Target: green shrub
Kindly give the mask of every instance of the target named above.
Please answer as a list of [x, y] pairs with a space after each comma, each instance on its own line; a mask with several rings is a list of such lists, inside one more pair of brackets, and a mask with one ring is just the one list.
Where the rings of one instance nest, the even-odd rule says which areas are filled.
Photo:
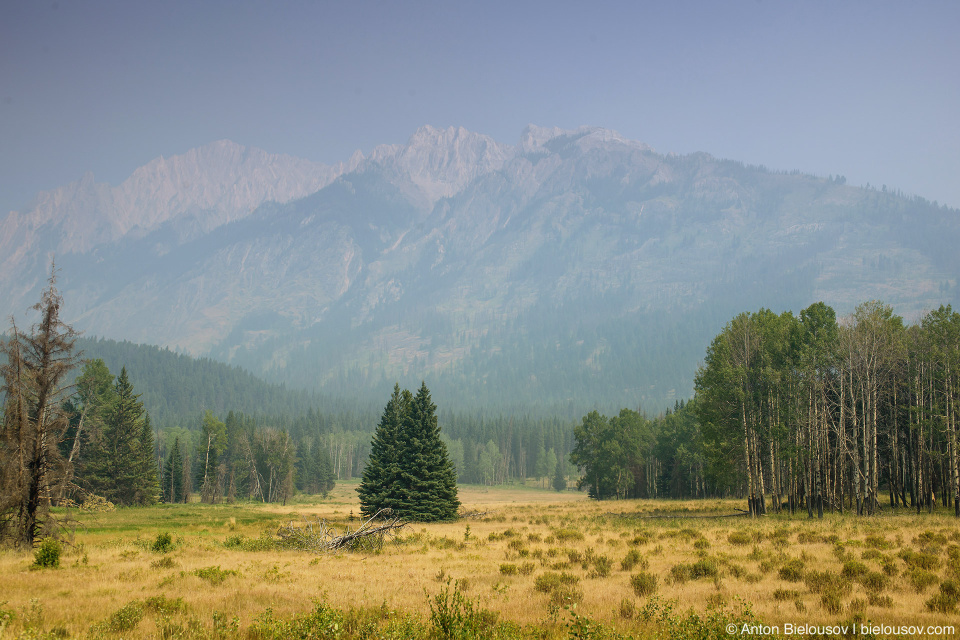
[[936, 575], [928, 571], [916, 568], [909, 571], [908, 578], [916, 593], [921, 593], [926, 590], [926, 588], [938, 582], [938, 579]]
[[224, 570], [222, 570], [219, 565], [197, 569], [193, 573], [202, 579], [210, 583], [211, 585], [216, 586], [222, 583], [230, 576], [235, 576], [239, 575], [239, 572], [232, 570]]
[[830, 613], [836, 615], [842, 613], [843, 609], [843, 604], [841, 599], [841, 595], [838, 591], [830, 590], [821, 594], [821, 606]]
[[556, 541], [563, 543], [563, 542], [576, 541], [581, 541], [585, 539], [584, 534], [578, 530], [569, 528], [555, 529], [553, 535]]
[[887, 549], [893, 545], [882, 536], [874, 534], [866, 536], [864, 543], [865, 545], [874, 549]]
[[499, 565], [499, 574], [509, 576], [517, 575], [519, 571], [516, 564], [504, 563]]
[[846, 578], [851, 580], [855, 580], [864, 575], [868, 572], [868, 567], [861, 562], [854, 560], [847, 560], [843, 565], [841, 572], [841, 575]]
[[716, 578], [719, 574], [719, 569], [718, 564], [714, 558], [702, 558], [691, 565], [691, 576], [693, 579], [708, 578]]
[[806, 573], [804, 577], [804, 582], [808, 588], [812, 593], [823, 594], [829, 592], [835, 592], [839, 594], [848, 593], [852, 590], [850, 581], [828, 571], [817, 571], [813, 570]]
[[[434, 637], [458, 639], [494, 637], [501, 635], [498, 622], [499, 613], [483, 609], [465, 596], [455, 586], [451, 594], [449, 585], [430, 602], [430, 618]], [[310, 637], [340, 637], [339, 627], [333, 627], [330, 634], [311, 635]]]
[[589, 572], [589, 577], [594, 578], [601, 578], [609, 576], [612, 570], [612, 561], [605, 556], [601, 555], [596, 557], [592, 558], [593, 569]]
[[796, 600], [801, 596], [799, 591], [777, 588], [773, 593], [774, 599], [779, 601]]
[[168, 616], [177, 613], [181, 613], [186, 611], [186, 605], [182, 598], [169, 599], [162, 595], [149, 597], [144, 600], [144, 604], [145, 608], [155, 613]]
[[956, 609], [958, 602], [960, 602], [960, 586], [955, 582], [951, 580], [946, 580], [940, 584], [940, 593], [932, 597], [925, 603], [928, 610], [938, 613], [953, 613]]
[[151, 546], [151, 550], [158, 553], [167, 553], [171, 551], [175, 548], [173, 539], [170, 533], [166, 532], [158, 534]]
[[652, 535], [648, 532], [644, 531], [639, 533], [631, 540], [631, 544], [637, 546], [648, 544], [652, 539]]
[[639, 551], [635, 549], [631, 549], [621, 562], [621, 570], [625, 571], [629, 571], [638, 565], [643, 569], [647, 568], [649, 564], [647, 560], [641, 555]]
[[871, 591], [868, 595], [868, 603], [872, 606], [883, 608], [892, 608], [894, 604], [892, 598], [888, 595], [881, 595]]
[[561, 608], [577, 604], [583, 600], [583, 592], [578, 586], [579, 578], [571, 574], [548, 572], [536, 577], [534, 587], [536, 591], [548, 594], [550, 598], [549, 602], [550, 608], [556, 611]]
[[874, 571], [869, 571], [860, 577], [859, 581], [868, 592], [879, 593], [883, 591], [887, 587], [889, 580], [885, 574]]
[[917, 552], [907, 549], [902, 549], [898, 555], [908, 566], [918, 569], [922, 569], [928, 571], [936, 569], [940, 564], [940, 560], [937, 555], [929, 553]]
[[779, 569], [778, 574], [781, 579], [790, 582], [799, 582], [803, 580], [803, 576], [805, 564], [800, 558], [793, 558], [786, 563]]
[[[258, 538], [248, 538], [241, 534], [237, 534], [226, 538], [222, 544], [225, 548], [236, 549], [244, 551], [271, 551], [278, 547], [277, 540], [267, 536], [262, 536]], [[406, 539], [402, 542], [411, 542]]]
[[753, 543], [753, 537], [745, 531], [741, 530], [737, 530], [730, 533], [728, 537], [728, 543], [738, 546], [744, 546]]
[[117, 633], [131, 631], [139, 625], [144, 616], [144, 610], [142, 605], [139, 601], [134, 600], [117, 610], [103, 623], [99, 625], [95, 625], [93, 629], [95, 633], [102, 631]]
[[44, 568], [54, 568], [59, 567], [62, 549], [60, 543], [55, 538], [49, 537], [43, 539], [34, 552], [34, 566]]
[[646, 572], [642, 572], [632, 576], [630, 582], [635, 594], [639, 597], [644, 597], [652, 595], [657, 591], [658, 585], [658, 581], [657, 576]]
[[577, 585], [580, 579], [576, 576], [568, 573], [545, 572], [535, 579], [534, 587], [536, 591], [544, 593], [549, 593], [564, 585]]
[[508, 544], [508, 548], [515, 551], [519, 551], [526, 550], [526, 544], [520, 539], [511, 540]]
[[171, 557], [165, 556], [151, 563], [151, 567], [158, 569], [168, 569], [175, 568], [177, 565], [176, 561]]
[[683, 584], [692, 578], [692, 572], [690, 564], [681, 563], [672, 567], [670, 572], [672, 580], [676, 583]]

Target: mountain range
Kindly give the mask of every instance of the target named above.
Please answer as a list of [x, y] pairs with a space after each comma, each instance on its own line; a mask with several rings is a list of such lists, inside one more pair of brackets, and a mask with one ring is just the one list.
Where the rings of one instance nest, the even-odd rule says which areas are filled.
[[66, 319], [86, 334], [156, 345], [241, 366], [270, 381], [336, 395], [383, 399], [396, 380], [407, 387], [425, 379], [437, 398], [467, 408], [579, 410], [628, 406], [658, 410], [692, 394], [692, 379], [708, 342], [736, 312], [764, 307], [795, 312], [821, 299], [843, 315], [865, 300], [881, 299], [909, 320], [954, 298], [959, 266], [960, 212], [885, 188], [847, 186], [843, 178], [777, 172], [703, 154], [663, 154], [609, 130], [585, 127], [574, 131], [529, 126], [513, 146], [461, 128], [421, 128], [404, 145], [385, 145], [330, 166], [219, 141], [170, 158], [154, 159], [117, 187], [95, 182], [92, 176], [38, 196], [26, 212], [10, 212], [0, 226], [0, 312], [19, 318], [37, 299], [55, 257]]

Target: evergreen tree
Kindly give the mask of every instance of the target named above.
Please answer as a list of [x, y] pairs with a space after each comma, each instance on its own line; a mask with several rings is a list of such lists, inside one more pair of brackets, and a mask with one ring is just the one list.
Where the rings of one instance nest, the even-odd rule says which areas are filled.
[[326, 496], [334, 487], [336, 479], [328, 452], [319, 442], [315, 442], [313, 446], [314, 470], [316, 474], [319, 492]]
[[138, 456], [136, 463], [138, 475], [134, 500], [135, 504], [147, 505], [156, 503], [160, 496], [160, 490], [158, 474], [159, 470], [159, 463], [157, 459], [153, 433], [149, 413], [145, 412], [140, 431]]
[[164, 469], [164, 477], [163, 498], [166, 503], [179, 503], [184, 502], [183, 460], [179, 437], [176, 437], [173, 445], [167, 459]]
[[557, 492], [564, 491], [567, 487], [567, 479], [564, 473], [564, 463], [562, 457], [556, 461], [555, 473], [552, 482], [553, 487]]
[[399, 502], [405, 495], [401, 482], [400, 448], [409, 414], [409, 408], [411, 400], [409, 391], [405, 390], [401, 392], [398, 384], [396, 384], [371, 441], [371, 451], [357, 491], [361, 502], [361, 514], [365, 517], [371, 517], [384, 508], [397, 508]]
[[135, 394], [124, 367], [115, 382], [113, 402], [106, 410], [102, 435], [88, 464], [85, 482], [88, 490], [120, 505], [147, 504], [154, 502], [158, 493], [156, 467], [153, 461], [153, 439], [139, 395]]
[[412, 398], [408, 390], [401, 393], [397, 384], [380, 421], [371, 446], [371, 453], [358, 491], [361, 502], [361, 511], [364, 516], [374, 515], [380, 508], [391, 508], [402, 517], [419, 521], [438, 521], [455, 519], [460, 504], [457, 497], [456, 474], [445, 445], [441, 439], [436, 410], [426, 385], [422, 385], [416, 396]]

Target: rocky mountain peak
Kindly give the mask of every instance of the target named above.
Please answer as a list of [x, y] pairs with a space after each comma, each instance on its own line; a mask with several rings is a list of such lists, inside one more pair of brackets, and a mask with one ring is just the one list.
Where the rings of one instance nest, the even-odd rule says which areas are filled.
[[424, 126], [417, 130], [404, 145], [381, 145], [371, 153], [370, 161], [391, 169], [401, 178], [408, 180], [418, 187], [429, 206], [441, 198], [451, 196], [460, 191], [468, 183], [479, 176], [500, 169], [514, 154], [513, 147], [498, 143], [488, 136], [471, 132], [462, 127], [441, 129], [430, 126]]

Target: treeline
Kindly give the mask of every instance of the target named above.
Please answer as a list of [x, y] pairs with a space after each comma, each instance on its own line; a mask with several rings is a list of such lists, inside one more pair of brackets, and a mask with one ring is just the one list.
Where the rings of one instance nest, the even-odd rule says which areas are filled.
[[[439, 413], [438, 418], [442, 437], [458, 475], [458, 482], [492, 485], [529, 478], [553, 478], [558, 463], [565, 472], [568, 466], [563, 463], [573, 446], [573, 422], [561, 419], [530, 416], [487, 416], [481, 412], [466, 414], [447, 410]], [[370, 453], [371, 441], [380, 417], [376, 412], [361, 410], [328, 413], [315, 408], [300, 415], [256, 416], [236, 413], [236, 419], [244, 421], [249, 430], [284, 431], [296, 442], [310, 442], [309, 447], [319, 446], [326, 450], [334, 479], [349, 480], [361, 476]], [[190, 442], [194, 450], [203, 444], [202, 429], [171, 428], [163, 432], [161, 447], [169, 447], [175, 437]]]
[[674, 408], [652, 419], [635, 410], [623, 409], [611, 419], [597, 411], [589, 412], [573, 430], [575, 445], [570, 455], [570, 461], [582, 471], [578, 483], [579, 488], [586, 488], [593, 499], [658, 498], [685, 498], [713, 496], [715, 489], [706, 482], [704, 441], [697, 418], [695, 401], [687, 403], [678, 401]]
[[591, 411], [576, 428], [572, 460], [583, 472], [580, 482], [596, 498], [739, 496], [746, 498], [751, 512], [806, 510], [809, 516], [831, 510], [870, 514], [886, 506], [931, 511], [939, 504], [951, 506], [960, 517], [960, 475], [957, 434], [960, 405], [960, 315], [947, 305], [925, 315], [917, 324], [908, 326], [889, 306], [877, 301], [862, 304], [848, 317], [838, 320], [833, 309], [819, 302], [796, 314], [765, 311], [739, 314], [714, 338], [697, 373], [695, 398], [652, 420], [626, 408], [612, 419]]
[[916, 325], [906, 326], [889, 306], [877, 301], [861, 304], [852, 315], [838, 323], [833, 310], [820, 302], [795, 315], [764, 310], [736, 316], [712, 342], [696, 381], [698, 408], [706, 448], [713, 452], [708, 462], [716, 491], [733, 491], [749, 497], [752, 510], [761, 513], [768, 509], [765, 496], [772, 498], [771, 510], [805, 508], [811, 515], [826, 508], [872, 514], [884, 505], [933, 510], [937, 502], [951, 504], [960, 516], [960, 482], [957, 463], [957, 410], [960, 406], [960, 315], [947, 306], [928, 313]]

